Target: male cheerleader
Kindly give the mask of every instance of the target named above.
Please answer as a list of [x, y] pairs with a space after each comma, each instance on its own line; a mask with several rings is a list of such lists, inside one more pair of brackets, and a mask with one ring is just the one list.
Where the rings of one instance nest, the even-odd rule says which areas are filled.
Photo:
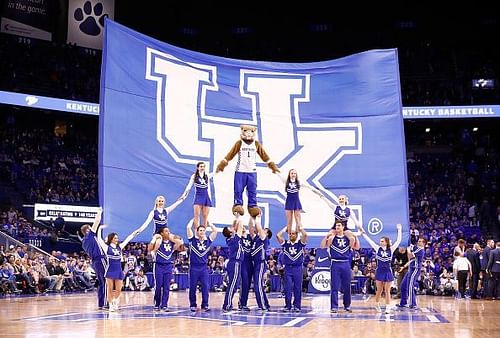
[[417, 281], [420, 274], [425, 253], [425, 247], [427, 243], [426, 239], [422, 238], [419, 238], [417, 244], [418, 245], [411, 245], [408, 249], [408, 255], [409, 261], [406, 265], [408, 266], [408, 271], [403, 280], [401, 286], [401, 298], [400, 303], [397, 307], [408, 307], [411, 309], [417, 309], [415, 288], [415, 284]]
[[[282, 234], [286, 231], [286, 227], [279, 231], [276, 236], [279, 243], [282, 247], [283, 253], [284, 277], [285, 299], [285, 306], [282, 311], [285, 312], [301, 312], [301, 306], [302, 283], [303, 273], [304, 249], [307, 239], [307, 232], [301, 227], [297, 226], [296, 229], [292, 229], [289, 234], [289, 240], [285, 241]], [[292, 307], [292, 290], [293, 292], [293, 310]], [[298, 231], [301, 235], [299, 240], [298, 236]]]
[[270, 307], [264, 287], [264, 274], [267, 269], [266, 256], [266, 252], [269, 246], [270, 239], [272, 236], [272, 231], [269, 229], [263, 229], [261, 225], [261, 217], [260, 215], [255, 218], [255, 235], [253, 240], [254, 244], [251, 253], [253, 264], [253, 274], [254, 286], [258, 308], [262, 311], [269, 311]]
[[331, 275], [331, 289], [330, 293], [331, 303], [331, 313], [338, 313], [338, 301], [339, 291], [343, 289], [343, 305], [346, 312], [352, 312], [351, 307], [351, 285], [352, 273], [351, 268], [352, 254], [352, 249], [359, 249], [359, 242], [355, 236], [348, 237], [344, 232], [345, 225], [341, 221], [336, 220], [334, 227], [321, 242], [321, 248], [328, 248], [331, 261], [330, 273]]
[[199, 281], [201, 285], [202, 298], [201, 309], [206, 312], [210, 310], [208, 305], [209, 295], [209, 279], [207, 262], [208, 264], [208, 257], [212, 243], [215, 239], [217, 235], [217, 230], [212, 223], [208, 223], [211, 228], [211, 232], [209, 237], [206, 236], [206, 229], [203, 225], [199, 225], [196, 230], [196, 237], [193, 233], [192, 224], [190, 221], [187, 226], [187, 236], [189, 241], [190, 255], [189, 280], [190, 278], [189, 293], [190, 311], [195, 312], [197, 307], [196, 300], [196, 288]]
[[228, 273], [228, 285], [225, 294], [224, 302], [222, 308], [224, 313], [230, 313], [232, 310], [232, 299], [240, 283], [241, 273], [241, 264], [244, 255], [242, 245], [242, 240], [243, 226], [241, 220], [238, 219], [233, 222], [233, 226], [223, 228], [223, 234], [226, 239], [226, 241], [229, 251], [228, 263], [226, 268]]
[[81, 231], [84, 236], [82, 240], [82, 246], [84, 250], [89, 256], [92, 262], [92, 267], [95, 271], [98, 282], [98, 288], [97, 292], [98, 298], [98, 308], [103, 309], [106, 304], [106, 291], [105, 272], [109, 266], [106, 254], [99, 245], [97, 241], [97, 236], [101, 237], [99, 225], [101, 220], [102, 212], [102, 208], [99, 208], [94, 219], [93, 225], [86, 224], [81, 227]]
[[174, 261], [173, 254], [183, 244], [183, 240], [171, 234], [167, 227], [162, 227], [157, 232], [151, 241], [148, 245], [148, 251], [151, 252], [153, 259], [153, 266], [154, 286], [155, 290], [154, 295], [154, 310], [162, 310], [168, 313], [168, 303], [170, 288], [170, 282], [172, 278], [173, 262]]

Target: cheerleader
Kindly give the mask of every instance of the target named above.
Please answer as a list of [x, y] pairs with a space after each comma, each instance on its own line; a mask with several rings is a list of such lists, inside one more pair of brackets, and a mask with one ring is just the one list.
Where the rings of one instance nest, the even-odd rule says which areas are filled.
[[369, 244], [375, 250], [377, 265], [375, 273], [376, 289], [376, 294], [375, 298], [376, 302], [376, 308], [378, 312], [381, 312], [379, 301], [383, 290], [385, 294], [385, 301], [386, 305], [385, 312], [386, 314], [390, 313], [390, 290], [391, 284], [394, 279], [393, 272], [391, 268], [392, 258], [392, 253], [398, 248], [402, 238], [402, 228], [401, 224], [397, 224], [397, 238], [394, 244], [391, 245], [389, 238], [385, 236], [381, 237], [378, 245], [366, 234], [365, 230], [361, 227], [360, 228], [362, 235]]
[[301, 219], [302, 206], [300, 200], [299, 196], [299, 192], [302, 187], [309, 189], [320, 196], [322, 196], [320, 192], [305, 182], [300, 182], [297, 173], [296, 169], [291, 169], [288, 174], [286, 179], [278, 174], [278, 176], [285, 184], [285, 188], [287, 195], [285, 203], [285, 212], [287, 223], [287, 234], [291, 233], [293, 221], [295, 218], [295, 223], [297, 228], [302, 228]]
[[154, 293], [154, 310], [159, 311], [160, 309], [166, 312], [169, 312], [168, 304], [170, 288], [170, 284], [173, 274], [174, 257], [173, 253], [183, 245], [183, 239], [172, 234], [167, 227], [161, 227], [148, 245], [148, 252], [151, 252], [153, 259]]
[[199, 162], [196, 166], [196, 171], [191, 177], [189, 182], [180, 198], [185, 199], [190, 191], [192, 186], [195, 185], [195, 197], [193, 203], [193, 209], [194, 215], [193, 220], [194, 228], [197, 229], [199, 224], [200, 212], [203, 218], [203, 222], [202, 224], [206, 229], [208, 220], [208, 216], [212, 203], [208, 191], [209, 181], [214, 175], [214, 173], [206, 174], [205, 170], [206, 166], [204, 162]]
[[171, 205], [165, 208], [165, 197], [161, 195], [158, 195], [155, 200], [154, 208], [149, 214], [145, 221], [138, 229], [134, 231], [134, 234], [137, 235], [147, 228], [148, 225], [153, 221], [155, 227], [153, 235], [157, 234], [160, 229], [167, 226], [168, 220], [168, 216], [178, 205], [184, 201], [185, 197], [183, 198], [182, 196]]
[[109, 311], [112, 312], [118, 310], [121, 291], [123, 284], [124, 275], [121, 264], [122, 256], [122, 251], [126, 246], [135, 236], [137, 232], [134, 232], [127, 237], [123, 242], [119, 243], [118, 234], [113, 232], [108, 235], [105, 243], [99, 235], [97, 238], [99, 245], [106, 254], [109, 264], [105, 273], [107, 292], [107, 298], [109, 305]]
[[343, 223], [337, 220], [334, 226], [321, 241], [320, 248], [327, 248], [331, 262], [330, 270], [331, 280], [330, 301], [331, 313], [338, 313], [338, 299], [340, 290], [343, 290], [343, 305], [346, 312], [352, 312], [351, 307], [351, 283], [352, 275], [351, 266], [353, 254], [353, 250], [359, 250], [359, 242], [356, 236], [347, 236], [344, 230], [345, 227]]
[[[358, 228], [362, 226], [355, 215], [348, 206], [348, 197], [345, 195], [339, 195], [338, 199], [339, 203], [338, 205], [331, 203], [322, 193], [320, 197], [321, 197], [330, 208], [334, 211], [335, 221], [339, 221], [343, 224], [346, 231], [349, 229], [347, 225], [350, 218]], [[361, 233], [357, 233], [354, 235], [358, 235]]]

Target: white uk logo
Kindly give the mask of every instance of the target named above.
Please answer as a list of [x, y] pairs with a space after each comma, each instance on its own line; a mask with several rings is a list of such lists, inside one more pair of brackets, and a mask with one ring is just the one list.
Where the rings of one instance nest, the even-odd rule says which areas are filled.
[[198, 242], [197, 246], [198, 250], [202, 251], [206, 249], [206, 247], [205, 243], [199, 242]]
[[[240, 135], [239, 124], [252, 124], [258, 127], [257, 133], [267, 152], [284, 173], [293, 168], [297, 168], [300, 177], [317, 188], [330, 199], [336, 201], [337, 197], [325, 188], [320, 181], [344, 155], [362, 154], [362, 123], [323, 123], [305, 122], [301, 119], [300, 108], [310, 102], [311, 76], [306, 74], [259, 71], [247, 69], [239, 69], [239, 93], [243, 101], [250, 104], [249, 114], [220, 113], [216, 114], [207, 108], [207, 96], [213, 96], [218, 91], [217, 70], [215, 66], [183, 61], [171, 55], [147, 48], [146, 79], [156, 82], [156, 114], [157, 120], [156, 139], [176, 162], [195, 165], [199, 161], [205, 161], [207, 173], [213, 171], [214, 165], [223, 158]], [[233, 204], [233, 175], [236, 161], [232, 160], [223, 172], [213, 177], [209, 192], [217, 206], [210, 211], [211, 221], [217, 224], [230, 224], [233, 218], [229, 212]], [[269, 212], [269, 203], [273, 200], [284, 204], [286, 194], [280, 180], [261, 163], [257, 168], [258, 182], [257, 200], [263, 212], [264, 228], [273, 223]], [[325, 232], [331, 226], [323, 220], [332, 218], [331, 212], [325, 204], [319, 203], [316, 195], [307, 189], [303, 189], [300, 196], [303, 209], [308, 211], [301, 216], [304, 227], [321, 226]], [[323, 236], [327, 232], [310, 233], [313, 236]], [[282, 213], [274, 223], [282, 221]]]

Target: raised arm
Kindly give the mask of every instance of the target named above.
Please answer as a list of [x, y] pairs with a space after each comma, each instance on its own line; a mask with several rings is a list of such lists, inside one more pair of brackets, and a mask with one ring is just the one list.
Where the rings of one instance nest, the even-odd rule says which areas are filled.
[[286, 177], [280, 173], [278, 172], [275, 173], [276, 175], [282, 182], [283, 183], [285, 184], [286, 182]]
[[255, 222], [254, 218], [250, 217], [249, 221], [248, 222], [248, 228], [249, 234], [253, 237], [255, 234], [256, 233]]
[[414, 257], [415, 259], [415, 254], [413, 252], [413, 246], [409, 246], [407, 249], [407, 253], [408, 259], [409, 261], [413, 259]]
[[206, 223], [210, 226], [211, 230], [210, 236], [209, 236], [212, 242], [216, 239], [218, 232], [216, 228], [213, 223], [209, 222]]
[[186, 227], [187, 233], [187, 238], [190, 239], [194, 237], [193, 228], [192, 230], [193, 224], [193, 220], [192, 220], [190, 221], [189, 221]]
[[181, 197], [172, 204], [166, 208], [166, 210], [167, 214], [174, 210], [176, 207], [184, 201], [187, 195], [186, 196], [182, 195]]
[[349, 209], [351, 210], [349, 218], [351, 219], [358, 228], [361, 227], [361, 224], [357, 218], [355, 214], [352, 210], [353, 209]]
[[314, 187], [310, 185], [306, 182], [305, 181], [301, 181], [300, 186], [308, 189], [319, 196], [320, 198], [325, 196], [317, 189]]
[[99, 208], [94, 219], [94, 222], [91, 228], [91, 231], [94, 233], [96, 233], [98, 228], [101, 221], [102, 213], [102, 208]]
[[146, 229], [149, 224], [150, 224], [153, 218], [154, 214], [154, 210], [152, 210], [148, 215], [147, 219], [144, 222], [139, 228], [135, 230], [135, 232], [137, 235]]
[[180, 197], [185, 199], [188, 195], [194, 183], [195, 175], [193, 174], [190, 178], [188, 183], [184, 191]]
[[283, 233], [286, 231], [287, 227], [285, 226], [284, 228], [279, 231], [276, 235], [276, 239], [277, 238], [279, 244], [282, 245], [285, 241], [283, 237]]
[[362, 235], [372, 248], [377, 252], [380, 247], [379, 245], [378, 245], [367, 235], [365, 230], [361, 226], [357, 228], [359, 228]]
[[134, 231], [126, 237], [124, 241], [119, 244], [121, 249], [124, 249], [129, 242], [138, 234], [137, 231]]
[[108, 249], [108, 245], [106, 244], [102, 238], [102, 229], [106, 226], [100, 226], [97, 231], [96, 235], [96, 239], [99, 246], [103, 249], [104, 253], [106, 253]]
[[305, 244], [307, 243], [307, 239], [308, 237], [307, 233], [302, 226], [297, 230], [301, 233], [301, 236], [300, 241], [303, 243], [301, 244]]
[[236, 233], [240, 239], [241, 237], [242, 239], [243, 234], [243, 230], [244, 228], [243, 224], [241, 220], [237, 220], [236, 225]]
[[337, 206], [338, 205], [336, 205], [330, 201], [327, 197], [322, 194], [321, 193], [320, 198], [333, 210], [335, 210]]
[[397, 238], [395, 242], [391, 245], [391, 252], [395, 252], [393, 251], [398, 248], [401, 242], [402, 238], [402, 225], [400, 224], [398, 224], [396, 225], [397, 229]]
[[267, 236], [267, 235], [264, 229], [262, 228], [261, 223], [261, 216], [257, 216], [256, 218], [255, 216], [255, 222], [257, 233], [259, 237], [261, 240], [265, 240]]

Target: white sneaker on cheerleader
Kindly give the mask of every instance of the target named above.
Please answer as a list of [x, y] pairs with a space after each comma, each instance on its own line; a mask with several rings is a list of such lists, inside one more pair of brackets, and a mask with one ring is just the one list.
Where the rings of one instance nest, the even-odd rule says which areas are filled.
[[385, 310], [385, 314], [390, 314], [391, 312], [391, 307], [390, 306], [386, 306]]
[[377, 312], [382, 312], [382, 310], [379, 303], [376, 303], [375, 308]]

